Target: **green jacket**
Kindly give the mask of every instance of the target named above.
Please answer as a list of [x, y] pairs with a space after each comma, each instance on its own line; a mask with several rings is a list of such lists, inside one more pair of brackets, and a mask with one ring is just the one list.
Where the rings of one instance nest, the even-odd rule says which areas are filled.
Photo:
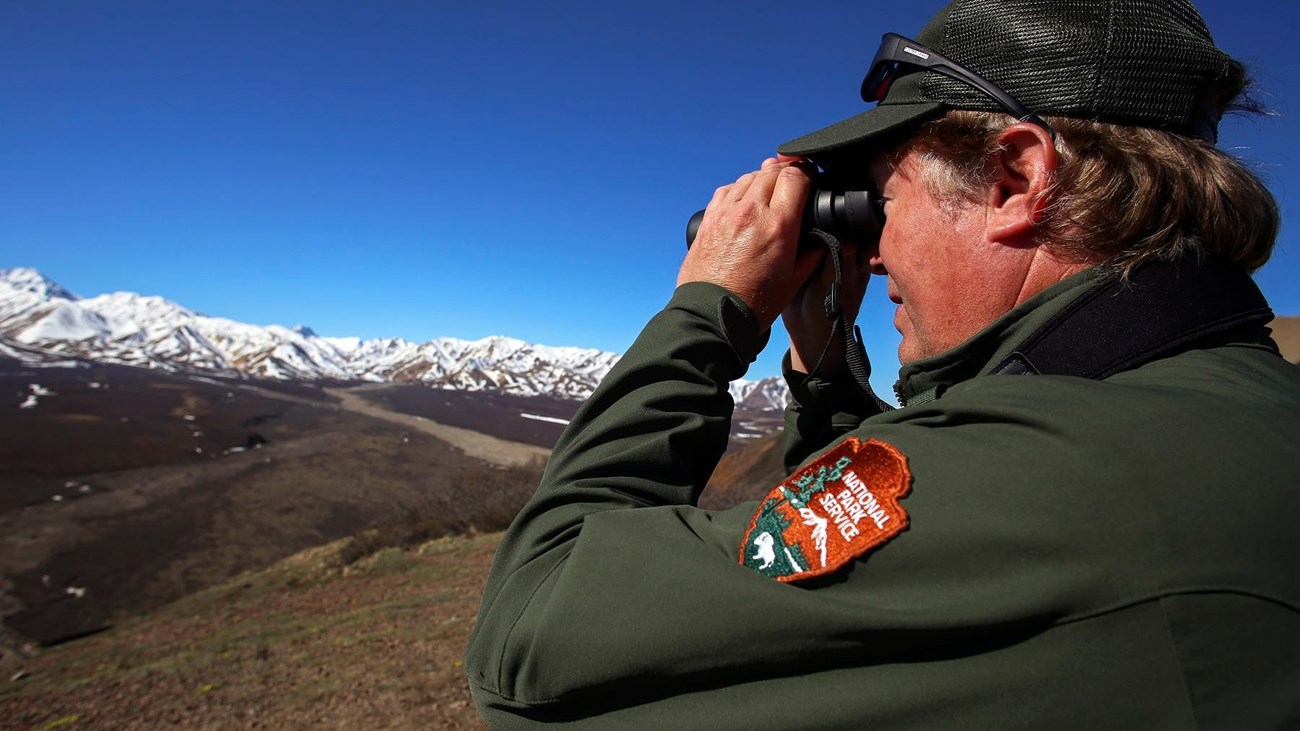
[[682, 285], [580, 411], [557, 445], [541, 486], [501, 541], [467, 656], [466, 670], [478, 709], [495, 728], [530, 728], [539, 722], [569, 722], [581, 728], [786, 729], [845, 728], [1300, 728], [1300, 370], [1279, 357], [1262, 327], [1098, 381], [1056, 376], [980, 376], [1039, 325], [1091, 284], [1094, 272], [1060, 283], [1009, 313], [954, 351], [904, 368], [898, 391], [908, 407], [882, 414], [845, 383], [795, 384], [787, 418], [788, 464], [803, 463], [847, 435], [889, 444], [905, 457], [911, 491], [900, 501], [908, 528], [831, 573], [785, 584], [743, 563], [757, 504], [712, 513], [693, 506], [727, 442], [732, 404], [726, 384], [743, 373], [765, 341], [746, 309], [723, 289], [701, 283]]

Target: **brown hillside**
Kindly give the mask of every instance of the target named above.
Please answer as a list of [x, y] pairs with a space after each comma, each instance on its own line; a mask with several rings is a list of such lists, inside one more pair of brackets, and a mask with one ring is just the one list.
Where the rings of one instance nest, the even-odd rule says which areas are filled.
[[1270, 325], [1273, 331], [1272, 336], [1285, 358], [1290, 362], [1300, 364], [1300, 316], [1291, 316], [1289, 317], [1277, 317]]
[[345, 559], [350, 540], [306, 551], [263, 571], [248, 574], [122, 624], [108, 632], [45, 650], [38, 656], [5, 666], [0, 682], [0, 729], [309, 729], [485, 729], [471, 703], [461, 663], [499, 534], [440, 539], [409, 550], [390, 548], [348, 565]]
[[778, 432], [763, 437], [745, 441], [743, 445], [729, 449], [720, 461], [700, 499], [699, 506], [708, 509], [724, 509], [742, 502], [759, 500], [786, 477], [782, 463], [782, 434]]

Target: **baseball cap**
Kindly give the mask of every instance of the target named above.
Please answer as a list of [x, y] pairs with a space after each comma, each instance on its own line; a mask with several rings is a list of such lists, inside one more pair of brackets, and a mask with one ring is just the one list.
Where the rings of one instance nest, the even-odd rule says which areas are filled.
[[[1013, 97], [1038, 115], [1072, 117], [1125, 125], [1151, 127], [1215, 142], [1218, 123], [1241, 67], [1217, 47], [1196, 8], [1184, 0], [952, 0], [914, 38], [923, 48], [932, 49]], [[879, 103], [868, 111], [780, 145], [779, 152], [791, 155], [825, 154], [900, 134], [948, 110], [1007, 111], [988, 92], [946, 73], [903, 64]]]

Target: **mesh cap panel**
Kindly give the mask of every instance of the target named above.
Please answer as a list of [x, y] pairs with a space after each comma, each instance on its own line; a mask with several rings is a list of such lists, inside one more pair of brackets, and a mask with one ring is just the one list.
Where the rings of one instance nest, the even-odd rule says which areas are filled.
[[[915, 37], [918, 42], [965, 66], [1005, 90], [1036, 113], [1158, 128], [1213, 140], [1217, 134], [1218, 112], [1215, 104], [1235, 72], [1233, 60], [1216, 47], [1202, 18], [1188, 0], [955, 0], [947, 5]], [[915, 71], [898, 79], [878, 108], [888, 107], [889, 131], [896, 132], [904, 123], [908, 106], [916, 108], [915, 124], [934, 116], [936, 103], [946, 108], [999, 111], [1003, 108], [979, 90], [939, 73]], [[811, 154], [872, 140], [885, 132], [876, 123], [875, 109], [781, 146], [786, 154]]]

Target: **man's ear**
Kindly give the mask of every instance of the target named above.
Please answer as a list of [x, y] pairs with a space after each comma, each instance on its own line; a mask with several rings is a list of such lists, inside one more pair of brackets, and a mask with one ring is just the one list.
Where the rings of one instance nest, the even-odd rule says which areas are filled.
[[1058, 162], [1057, 152], [1051, 135], [1040, 126], [1021, 121], [1001, 131], [998, 140], [1002, 151], [991, 161], [994, 167], [993, 184], [988, 193], [987, 203], [989, 212], [986, 223], [986, 237], [991, 241], [1029, 243], [1042, 211], [1048, 204], [1046, 193], [1054, 180]]

